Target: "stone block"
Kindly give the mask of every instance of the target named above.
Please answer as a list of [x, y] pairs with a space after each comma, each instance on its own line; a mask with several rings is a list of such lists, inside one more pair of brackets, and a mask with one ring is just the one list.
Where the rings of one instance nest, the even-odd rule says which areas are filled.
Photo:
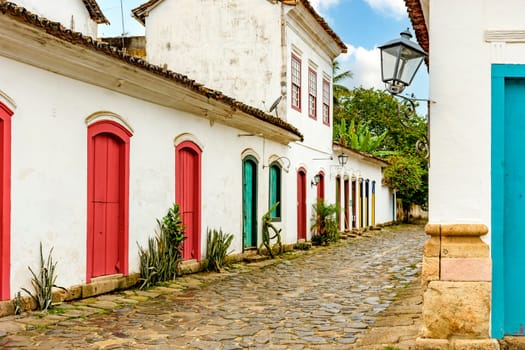
[[436, 339], [422, 338], [420, 337], [416, 339], [415, 350], [449, 350], [449, 343], [447, 339]]
[[76, 285], [71, 287], [68, 289], [68, 294], [65, 299], [65, 301], [69, 301], [79, 299], [82, 297], [82, 286], [80, 285]]
[[82, 286], [82, 298], [86, 298], [102, 294], [108, 293], [115, 290], [119, 288], [119, 282], [117, 278], [113, 279], [106, 279], [98, 281], [95, 281], [89, 284]]
[[435, 236], [480, 236], [485, 235], [488, 231], [488, 227], [483, 224], [432, 224], [430, 223], [425, 226], [425, 231], [428, 235]]
[[442, 237], [441, 244], [441, 256], [443, 257], [452, 258], [483, 257], [485, 258], [490, 256], [489, 250], [489, 246], [485, 243], [478, 237]]
[[441, 261], [441, 280], [446, 281], [491, 281], [491, 262], [490, 258], [443, 258]]
[[463, 282], [441, 281], [431, 281], [428, 285], [423, 297], [424, 301], [422, 319], [424, 324], [422, 335], [424, 338], [447, 339], [454, 336], [469, 338], [489, 338], [491, 287], [491, 282]]
[[425, 243], [423, 253], [424, 257], [439, 257], [440, 255], [441, 242], [440, 237], [436, 236], [431, 236]]
[[424, 287], [427, 283], [434, 280], [439, 280], [439, 257], [430, 257], [424, 256], [423, 259], [422, 269], [421, 276], [421, 282]]
[[14, 314], [14, 304], [12, 300], [8, 300], [6, 301], [0, 301], [0, 317], [2, 317]]
[[458, 339], [453, 341], [452, 346], [452, 350], [499, 350], [499, 343], [494, 339]]
[[521, 336], [505, 336], [504, 338], [499, 340], [501, 350], [525, 350], [525, 337]]

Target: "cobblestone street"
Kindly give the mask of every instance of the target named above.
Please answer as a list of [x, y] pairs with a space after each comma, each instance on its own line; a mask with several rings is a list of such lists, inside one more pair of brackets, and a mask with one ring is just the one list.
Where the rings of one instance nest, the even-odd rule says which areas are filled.
[[238, 264], [222, 274], [203, 273], [185, 276], [166, 286], [144, 291], [133, 290], [65, 304], [51, 314], [39, 317], [37, 313], [22, 317], [8, 317], [0, 320], [0, 348], [13, 349], [280, 349], [384, 349], [378, 345], [387, 342], [401, 349], [408, 349], [417, 335], [420, 308], [419, 275], [422, 257], [422, 247], [426, 237], [421, 226], [401, 226], [367, 232], [363, 237], [346, 240], [329, 247], [292, 255], [288, 258], [271, 260], [253, 264]]

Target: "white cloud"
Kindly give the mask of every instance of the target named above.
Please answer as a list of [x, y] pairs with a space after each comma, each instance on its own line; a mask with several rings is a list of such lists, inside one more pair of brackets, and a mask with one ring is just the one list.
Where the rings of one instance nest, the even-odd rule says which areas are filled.
[[337, 59], [340, 63], [342, 71], [350, 70], [353, 74], [353, 78], [341, 83], [351, 88], [361, 86], [365, 88], [369, 88], [384, 89], [384, 85], [381, 80], [380, 54], [378, 48], [373, 48], [372, 50], [368, 50], [362, 47], [355, 47], [350, 44], [346, 44], [348, 48], [348, 53], [340, 56]]
[[330, 7], [337, 5], [340, 1], [341, 0], [310, 0], [310, 4], [317, 10], [315, 11], [322, 12], [323, 10], [327, 10]]
[[393, 17], [397, 19], [405, 18], [407, 15], [407, 11], [405, 5], [404, 0], [364, 0], [371, 8], [386, 15]]

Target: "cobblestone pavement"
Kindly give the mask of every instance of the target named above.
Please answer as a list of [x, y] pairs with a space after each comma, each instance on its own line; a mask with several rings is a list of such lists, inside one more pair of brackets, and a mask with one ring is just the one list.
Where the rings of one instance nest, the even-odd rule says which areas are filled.
[[0, 348], [9, 349], [255, 349], [383, 349], [385, 344], [392, 344], [401, 349], [408, 349], [416, 336], [420, 311], [419, 275], [423, 244], [426, 238], [421, 226], [400, 226], [366, 233], [363, 237], [346, 240], [334, 245], [254, 264], [238, 264], [228, 271], [221, 273], [202, 273], [185, 276], [166, 286], [144, 291], [132, 290], [64, 304], [49, 314], [44, 315], [34, 312], [27, 315], [0, 319]]

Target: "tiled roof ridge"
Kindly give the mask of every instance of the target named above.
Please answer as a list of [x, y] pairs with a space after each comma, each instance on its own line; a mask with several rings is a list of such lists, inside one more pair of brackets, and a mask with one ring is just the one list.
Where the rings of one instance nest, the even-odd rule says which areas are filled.
[[339, 142], [334, 141], [332, 145], [338, 146], [352, 152], [360, 155], [364, 157], [387, 164], [391, 164], [389, 162], [383, 159], [368, 153], [355, 149], [349, 146]]
[[[429, 35], [420, 1], [421, 0], [405, 0], [405, 5], [411, 22], [416, 35], [416, 38], [421, 47], [428, 53], [429, 51]], [[428, 69], [429, 63], [429, 56], [426, 56], [425, 60]]]
[[305, 7], [312, 15], [325, 31], [328, 35], [329, 34], [332, 38], [338, 45], [341, 49], [342, 53], [347, 53], [347, 46], [342, 40], [329, 25], [321, 15], [317, 13], [317, 12], [311, 4], [309, 0], [300, 0]]
[[[331, 28], [321, 15], [320, 16], [313, 7], [308, 0], [278, 0], [285, 4], [294, 6], [301, 2], [330, 37], [335, 41], [342, 51], [343, 53], [347, 53], [347, 47], [337, 34]], [[145, 3], [139, 6], [132, 10], [134, 17], [138, 19], [144, 26], [145, 22], [145, 16], [148, 9], [163, 0], [150, 0]]]
[[82, 0], [86, 7], [90, 15], [91, 19], [93, 19], [96, 23], [101, 24], [101, 23], [110, 24], [109, 20], [106, 18], [99, 6], [96, 0]]
[[94, 39], [81, 33], [67, 29], [58, 22], [51, 21], [32, 13], [26, 9], [10, 2], [0, 2], [0, 11], [3, 15], [7, 15], [38, 28], [45, 30], [48, 34], [76, 45], [81, 45], [88, 48], [121, 60], [129, 64], [169, 79], [201, 95], [214, 99], [255, 117], [260, 120], [267, 122], [290, 132], [298, 136], [303, 140], [303, 136], [297, 128], [292, 125], [257, 108], [250, 106], [224, 94], [220, 91], [208, 88], [184, 75], [168, 70], [156, 65], [151, 64], [146, 61], [127, 54], [115, 47], [111, 46], [107, 43]]

